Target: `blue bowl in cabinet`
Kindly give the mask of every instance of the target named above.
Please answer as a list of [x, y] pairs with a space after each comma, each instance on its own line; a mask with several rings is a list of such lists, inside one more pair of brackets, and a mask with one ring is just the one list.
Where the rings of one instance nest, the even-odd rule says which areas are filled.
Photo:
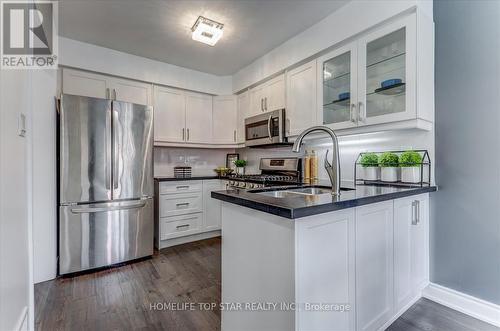
[[381, 83], [381, 87], [383, 88], [387, 88], [395, 85], [400, 84], [402, 83], [402, 79], [390, 79], [386, 80]]

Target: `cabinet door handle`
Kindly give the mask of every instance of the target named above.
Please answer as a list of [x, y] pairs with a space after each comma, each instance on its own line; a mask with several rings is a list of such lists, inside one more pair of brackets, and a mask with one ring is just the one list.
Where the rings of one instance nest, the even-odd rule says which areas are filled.
[[117, 96], [116, 89], [113, 89], [114, 98], [115, 102], [117, 100]]
[[110, 89], [108, 88], [106, 88], [106, 99], [110, 99]]
[[417, 217], [416, 218], [417, 224], [420, 224], [420, 201], [418, 200], [416, 200], [416, 213]]
[[413, 225], [417, 225], [418, 223], [418, 201], [416, 200], [414, 201], [412, 201], [412, 211], [411, 224]]
[[264, 110], [264, 108], [263, 104], [264, 100], [265, 99], [261, 98], [261, 112], [265, 111]]
[[236, 130], [234, 130], [233, 135], [234, 142], [236, 142]]
[[187, 206], [185, 207], [189, 206], [189, 202], [185, 202], [183, 203], [178, 203], [177, 202], [176, 207], [178, 207]]
[[267, 104], [267, 97], [265, 97], [264, 101], [265, 99], [264, 103], [265, 107], [265, 111], [269, 110], [268, 109]]
[[185, 138], [185, 128], [182, 128], [182, 139], [184, 142]]
[[179, 185], [181, 186], [176, 186], [176, 189], [189, 189], [189, 186], [187, 185]]
[[190, 130], [191, 129], [187, 128], [187, 141], [189, 141], [190, 137]]
[[180, 225], [176, 226], [176, 229], [180, 229], [183, 228], [191, 226], [188, 224], [182, 224], [184, 225]]
[[358, 119], [360, 122], [364, 122], [366, 118], [366, 114], [363, 114], [367, 111], [366, 110], [363, 106], [363, 102], [358, 102]]
[[351, 104], [350, 115], [350, 121], [354, 123], [356, 123], [357, 119], [356, 118], [356, 107], [355, 103], [353, 103]]

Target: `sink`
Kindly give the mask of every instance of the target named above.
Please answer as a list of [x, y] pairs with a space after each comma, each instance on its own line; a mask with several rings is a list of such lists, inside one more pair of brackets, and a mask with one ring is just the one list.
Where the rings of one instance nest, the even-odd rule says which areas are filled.
[[[268, 189], [250, 190], [247, 192], [276, 198], [286, 198], [302, 196], [313, 196], [325, 194], [331, 194], [331, 187], [309, 186], [311, 187], [294, 187], [283, 189], [284, 188], [276, 189]], [[341, 191], [347, 191], [352, 189], [341, 188]]]
[[315, 195], [331, 193], [332, 192], [331, 188], [311, 187], [305, 187], [307, 188], [302, 188], [292, 189], [288, 191], [299, 194], [311, 195]]

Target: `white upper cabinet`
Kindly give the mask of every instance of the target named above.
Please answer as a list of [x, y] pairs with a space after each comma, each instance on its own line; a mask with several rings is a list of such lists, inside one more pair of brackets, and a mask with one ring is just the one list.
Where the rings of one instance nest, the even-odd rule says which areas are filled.
[[155, 100], [154, 103], [154, 138], [155, 142], [183, 142], [185, 138], [185, 107], [186, 109], [184, 92], [180, 90], [163, 87], [155, 86], [154, 91]]
[[285, 79], [284, 75], [280, 75], [265, 83], [264, 94], [264, 107], [265, 111], [272, 111], [285, 108]]
[[212, 142], [212, 96], [198, 93], [186, 93], [186, 142], [193, 143], [208, 143]]
[[151, 105], [151, 95], [152, 85], [150, 84], [139, 82], [123, 79], [114, 78], [110, 78], [108, 82], [109, 82], [110, 91], [112, 99], [120, 101], [128, 102], [136, 104], [147, 105]]
[[298, 135], [304, 130], [316, 124], [316, 111], [317, 107], [316, 102], [317, 98], [316, 94], [316, 59], [288, 72], [286, 76], [287, 105], [286, 112], [286, 123], [287, 135]]
[[[318, 108], [318, 121], [336, 130], [421, 119], [429, 121], [431, 109], [424, 110], [419, 114], [417, 110], [416, 94], [417, 90], [417, 47], [416, 14], [412, 14], [406, 17], [382, 27], [365, 35], [353, 42], [319, 58], [317, 67], [318, 79], [318, 102], [322, 103]], [[419, 87], [434, 82], [420, 82]], [[425, 55], [429, 51], [422, 48], [421, 52]], [[423, 68], [424, 73], [430, 70]], [[430, 77], [428, 74], [421, 77]]]
[[250, 96], [250, 107], [246, 117], [257, 115], [265, 111], [264, 104], [264, 85], [260, 85], [253, 88], [248, 92]]
[[139, 82], [131, 80], [116, 78], [104, 75], [96, 74], [78, 70], [64, 68], [62, 81], [63, 93], [98, 98], [104, 98], [144, 105], [151, 105], [152, 84]]
[[285, 75], [280, 75], [270, 80], [251, 89], [250, 90], [250, 96], [251, 102], [249, 116], [256, 115], [260, 113], [265, 112], [272, 111], [285, 108]]
[[237, 103], [236, 96], [229, 95], [231, 96], [219, 96], [213, 97], [213, 113], [212, 128], [213, 136], [212, 142], [216, 144], [218, 143], [223, 144], [233, 144], [237, 143], [237, 131], [236, 127], [237, 113]]
[[246, 117], [250, 116], [249, 111], [250, 113], [250, 101], [249, 92], [247, 91], [242, 93], [237, 96], [237, 143], [241, 144], [245, 142], [245, 121], [244, 123]]
[[85, 96], [85, 97], [106, 98], [110, 98], [107, 84], [107, 80], [109, 77], [102, 75], [76, 70], [68, 69], [64, 68], [62, 72], [62, 85], [63, 93], [67, 94]]
[[358, 116], [360, 125], [368, 125], [412, 119], [416, 119], [416, 15], [412, 15], [386, 26], [365, 36], [358, 41], [359, 54], [358, 59], [359, 76], [358, 89]]
[[348, 128], [357, 126], [356, 110], [357, 96], [357, 43], [354, 42], [331, 52], [319, 58], [317, 63], [318, 87], [318, 102], [320, 102], [318, 117], [320, 123], [327, 125], [334, 129]]

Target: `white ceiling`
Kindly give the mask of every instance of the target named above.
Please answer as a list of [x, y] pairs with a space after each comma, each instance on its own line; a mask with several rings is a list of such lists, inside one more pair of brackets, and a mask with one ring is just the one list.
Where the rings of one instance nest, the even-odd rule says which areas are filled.
[[[249, 64], [293, 36], [308, 28], [345, 4], [349, 0], [233, 0], [191, 1], [169, 0], [63, 0], [60, 2], [60, 34], [65, 37], [161, 61], [180, 66], [218, 75], [230, 75]], [[191, 40], [191, 28], [199, 14], [224, 24], [224, 37], [213, 47]]]

